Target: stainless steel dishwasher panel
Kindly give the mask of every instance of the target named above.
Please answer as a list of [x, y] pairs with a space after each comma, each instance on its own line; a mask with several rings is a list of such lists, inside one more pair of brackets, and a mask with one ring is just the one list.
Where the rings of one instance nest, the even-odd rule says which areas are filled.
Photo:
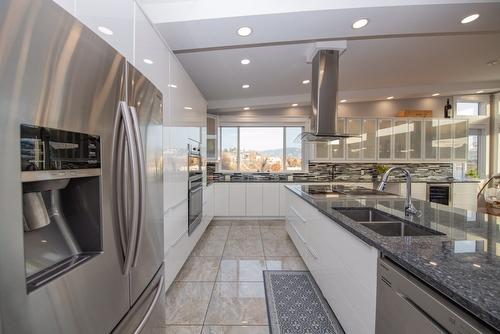
[[439, 294], [428, 287], [387, 259], [381, 258], [378, 263], [377, 288], [376, 334], [439, 334], [443, 333], [464, 334], [494, 333], [490, 329], [476, 320], [470, 315]]

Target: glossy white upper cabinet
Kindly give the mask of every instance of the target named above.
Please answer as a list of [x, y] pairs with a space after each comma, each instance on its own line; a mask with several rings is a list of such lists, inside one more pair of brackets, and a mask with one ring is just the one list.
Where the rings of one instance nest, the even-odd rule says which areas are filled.
[[175, 55], [171, 54], [170, 57], [170, 96], [171, 100], [170, 107], [170, 118], [168, 121], [170, 125], [181, 126], [206, 126], [206, 113], [207, 105], [204, 98], [186, 72]]
[[386, 160], [391, 159], [392, 155], [391, 156], [392, 148], [392, 120], [389, 119], [387, 120], [382, 119], [378, 121], [377, 139], [378, 153], [378, 160]]
[[419, 120], [410, 120], [408, 124], [409, 140], [409, 154], [408, 158], [411, 160], [422, 160], [423, 147], [422, 143], [423, 139], [423, 122]]
[[164, 101], [169, 101], [169, 70], [170, 52], [169, 50], [146, 17], [140, 7], [134, 4], [135, 18], [135, 43], [133, 63], [136, 68], [153, 82], [153, 84], [162, 91]]
[[408, 124], [406, 120], [401, 120], [403, 121], [396, 120], [394, 123], [393, 133], [394, 137], [394, 159], [401, 160], [406, 160], [408, 151], [407, 144]]
[[53, 0], [53, 1], [68, 12], [74, 16], [75, 10], [75, 4], [76, 0]]
[[424, 131], [425, 136], [424, 138], [425, 148], [424, 152], [426, 160], [436, 160], [437, 158], [438, 142], [439, 144], [438, 137], [438, 120], [426, 120], [425, 123], [425, 133]]
[[347, 159], [352, 160], [361, 160], [361, 147], [362, 139], [361, 137], [362, 123], [361, 119], [347, 119], [347, 133], [351, 134], [356, 136], [350, 137], [346, 139], [347, 147]]
[[75, 0], [75, 15], [79, 20], [105, 40], [130, 61], [133, 61], [134, 28], [134, 0]]
[[453, 135], [453, 120], [439, 120], [439, 159], [446, 160], [452, 159]]
[[376, 141], [377, 119], [369, 119], [363, 120], [362, 129], [362, 134], [361, 138], [362, 142], [362, 152], [363, 160], [368, 160], [372, 161], [376, 159]]

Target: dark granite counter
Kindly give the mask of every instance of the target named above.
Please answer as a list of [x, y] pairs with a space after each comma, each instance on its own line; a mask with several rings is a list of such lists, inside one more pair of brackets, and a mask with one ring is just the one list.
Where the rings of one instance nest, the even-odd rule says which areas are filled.
[[[231, 180], [219, 179], [214, 179], [213, 182], [220, 183], [377, 183], [377, 184], [381, 181], [363, 180], [365, 179], [359, 180], [313, 180], [301, 179], [289, 181], [288, 179], [263, 179], [241, 178], [232, 178]], [[469, 179], [454, 179], [452, 180], [412, 180], [412, 183], [427, 183], [431, 184], [436, 183], [436, 184], [451, 183], [479, 183], [483, 180]], [[405, 180], [389, 180], [388, 183], [405, 183]]]
[[335, 222], [368, 244], [376, 248], [383, 254], [444, 295], [500, 332], [500, 217], [473, 212], [418, 200], [413, 200], [414, 204], [423, 214], [419, 217], [413, 217], [407, 220], [446, 234], [439, 236], [398, 237], [384, 237], [359, 224], [336, 211], [332, 207], [372, 207], [404, 219], [404, 197], [355, 197], [343, 196], [325, 199], [315, 199], [302, 192], [300, 185], [287, 185], [288, 189], [312, 205]]

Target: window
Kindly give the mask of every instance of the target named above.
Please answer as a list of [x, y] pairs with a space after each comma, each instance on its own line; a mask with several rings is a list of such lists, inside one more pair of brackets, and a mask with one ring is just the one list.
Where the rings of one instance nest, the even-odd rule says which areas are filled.
[[303, 127], [269, 127], [220, 127], [220, 142], [221, 170], [228, 171], [251, 172], [272, 172], [295, 171], [301, 171], [303, 162], [302, 153], [302, 143], [295, 143], [294, 140], [303, 131]]
[[466, 176], [474, 178], [479, 178], [482, 174], [483, 156], [482, 151], [483, 153], [482, 136], [482, 131], [477, 129], [470, 129], [468, 139], [468, 150], [466, 170]]
[[480, 102], [457, 102], [456, 107], [456, 115], [459, 116], [476, 116], [480, 115]]

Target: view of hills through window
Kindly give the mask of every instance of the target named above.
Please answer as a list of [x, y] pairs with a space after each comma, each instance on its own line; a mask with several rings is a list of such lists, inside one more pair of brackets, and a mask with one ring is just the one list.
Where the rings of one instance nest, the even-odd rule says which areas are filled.
[[302, 170], [302, 143], [294, 143], [294, 139], [303, 131], [303, 127], [221, 127], [220, 135], [221, 141], [221, 170], [248, 172], [271, 172], [298, 171]]

